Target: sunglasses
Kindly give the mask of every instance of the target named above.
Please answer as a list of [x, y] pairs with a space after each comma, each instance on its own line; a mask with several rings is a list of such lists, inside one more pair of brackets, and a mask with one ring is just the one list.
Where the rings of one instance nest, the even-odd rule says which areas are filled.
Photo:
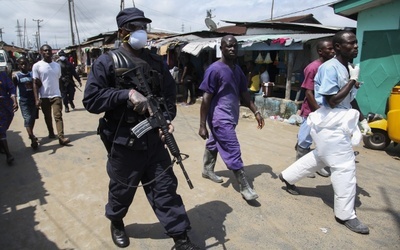
[[132, 32], [138, 30], [147, 30], [147, 23], [141, 22], [131, 22], [127, 23], [122, 27], [126, 30], [130, 32]]

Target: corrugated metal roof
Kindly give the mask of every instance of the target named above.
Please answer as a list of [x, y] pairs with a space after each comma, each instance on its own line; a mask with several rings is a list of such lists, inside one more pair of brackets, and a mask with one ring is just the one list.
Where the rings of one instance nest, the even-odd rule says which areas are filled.
[[201, 37], [194, 35], [190, 34], [188, 35], [176, 36], [168, 38], [162, 39], [156, 40], [158, 41], [153, 41], [152, 47], [153, 46], [159, 48], [164, 45], [172, 43], [177, 43], [179, 42], [183, 43], [195, 40], [201, 39]]
[[247, 28], [248, 27], [240, 26], [230, 25], [232, 26], [225, 26], [217, 28], [215, 31], [221, 33], [229, 33], [235, 35], [242, 35], [246, 34]]
[[313, 14], [304, 14], [306, 15], [292, 16], [279, 18], [275, 18], [272, 20], [268, 19], [260, 21], [261, 22], [285, 22], [304, 23], [308, 23], [321, 24], [318, 20], [314, 18]]

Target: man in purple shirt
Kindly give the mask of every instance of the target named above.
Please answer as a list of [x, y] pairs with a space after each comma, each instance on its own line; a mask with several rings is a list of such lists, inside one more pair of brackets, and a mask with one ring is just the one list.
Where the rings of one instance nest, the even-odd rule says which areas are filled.
[[[235, 130], [239, 117], [240, 98], [243, 100], [243, 105], [247, 106], [254, 114], [257, 120], [258, 125], [258, 129], [262, 129], [264, 125], [264, 120], [254, 104], [251, 100], [250, 95], [247, 89], [247, 79], [240, 67], [235, 62], [237, 57], [238, 47], [237, 41], [235, 37], [231, 35], [227, 35], [222, 38], [220, 47], [222, 54], [222, 58], [209, 66], [205, 73], [204, 79], [199, 88], [204, 92], [200, 110], [200, 122], [199, 135], [204, 139], [208, 139], [206, 144], [204, 158], [203, 157], [204, 165], [202, 176], [218, 183], [223, 182], [222, 178], [218, 176], [214, 173], [214, 169], [218, 152], [229, 170], [233, 171], [240, 187], [240, 192], [245, 200], [253, 200], [259, 197], [250, 186], [245, 175], [241, 154], [240, 147]], [[209, 135], [206, 125], [206, 119], [211, 133]]]
[[[301, 86], [305, 91], [305, 98], [301, 108], [301, 112], [300, 115], [302, 116], [303, 120], [298, 133], [298, 138], [296, 146], [296, 161], [300, 158], [310, 152], [310, 147], [312, 143], [312, 139], [310, 135], [310, 127], [308, 126], [306, 121], [309, 114], [314, 111], [318, 109], [320, 104], [315, 100], [314, 91], [314, 78], [317, 72], [320, 65], [326, 61], [334, 57], [334, 52], [332, 42], [329, 40], [322, 40], [317, 43], [317, 52], [320, 57], [309, 64], [304, 70], [304, 74], [305, 78]], [[317, 173], [324, 177], [329, 177], [330, 173], [324, 169], [320, 169]], [[315, 174], [311, 174], [307, 176], [310, 178], [315, 178]]]

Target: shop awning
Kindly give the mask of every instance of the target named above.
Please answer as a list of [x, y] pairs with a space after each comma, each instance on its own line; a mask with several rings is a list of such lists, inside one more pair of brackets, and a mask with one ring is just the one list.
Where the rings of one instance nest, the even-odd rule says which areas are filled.
[[[328, 34], [279, 34], [261, 35], [257, 35], [235, 36], [239, 44], [239, 50], [303, 50], [303, 44], [310, 40], [333, 36], [335, 34]], [[215, 49], [217, 42], [219, 42], [221, 38], [200, 38], [189, 41], [182, 49], [183, 52], [189, 53], [197, 57], [203, 49]]]
[[244, 36], [240, 36], [236, 37], [236, 38], [241, 46], [241, 49], [246, 50], [302, 50], [302, 45], [308, 41], [325, 37], [330, 37], [335, 34], [329, 34], [323, 33], [325, 34], [280, 34], [260, 35]]
[[198, 56], [203, 49], [215, 49], [217, 43], [217, 39], [212, 39], [214, 40], [210, 40], [202, 42], [201, 41], [197, 42], [196, 41], [190, 42], [182, 48], [182, 52], [184, 52], [192, 54], [196, 56]]
[[172, 42], [166, 43], [162, 45], [158, 48], [158, 54], [161, 55], [167, 55], [168, 50], [175, 48], [176, 46], [180, 44], [180, 42], [179, 41], [176, 41]]
[[161, 46], [168, 45], [174, 43], [186, 43], [190, 41], [194, 41], [195, 40], [200, 39], [200, 37], [195, 35], [190, 34], [190, 35], [175, 36], [173, 37], [165, 38], [154, 41], [152, 44], [153, 47], [160, 48]]

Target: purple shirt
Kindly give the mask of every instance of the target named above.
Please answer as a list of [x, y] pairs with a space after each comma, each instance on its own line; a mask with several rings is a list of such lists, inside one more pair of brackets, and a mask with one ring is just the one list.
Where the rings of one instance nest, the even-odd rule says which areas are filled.
[[8, 101], [11, 100], [11, 95], [16, 95], [16, 89], [14, 84], [5, 71], [1, 71], [3, 72], [0, 72], [0, 98], [1, 98]]
[[232, 124], [237, 125], [239, 117], [240, 99], [241, 93], [247, 91], [247, 81], [246, 77], [239, 66], [237, 65], [232, 69], [223, 62], [217, 61], [210, 65], [205, 72], [204, 78], [199, 88], [208, 93], [213, 95], [208, 116], [207, 115], [208, 124], [214, 126], [220, 126], [226, 124]]
[[[308, 64], [304, 70], [304, 75], [305, 77], [301, 87], [307, 90], [314, 90], [314, 78], [317, 72], [319, 67], [322, 63], [318, 58], [317, 60], [315, 60], [309, 64]], [[301, 108], [301, 116], [304, 117], [308, 117], [309, 113], [313, 112], [315, 110], [311, 110], [311, 108], [307, 99], [308, 98], [305, 98]]]

